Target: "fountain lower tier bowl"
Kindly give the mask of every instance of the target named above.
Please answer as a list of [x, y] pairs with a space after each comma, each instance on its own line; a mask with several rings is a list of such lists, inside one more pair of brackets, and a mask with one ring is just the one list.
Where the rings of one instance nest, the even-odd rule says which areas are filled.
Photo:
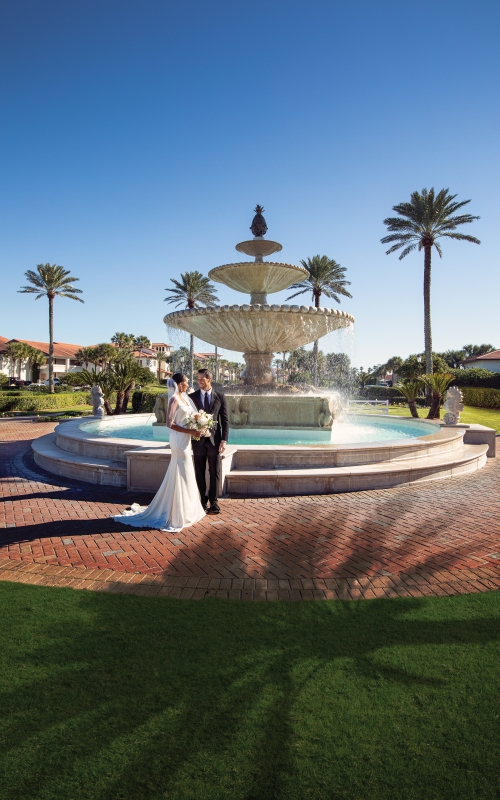
[[164, 321], [167, 325], [184, 330], [210, 344], [249, 355], [267, 355], [276, 352], [293, 350], [320, 338], [337, 329], [348, 327], [354, 322], [354, 318], [346, 312], [340, 310], [291, 305], [237, 305], [184, 310], [171, 313], [164, 317]]

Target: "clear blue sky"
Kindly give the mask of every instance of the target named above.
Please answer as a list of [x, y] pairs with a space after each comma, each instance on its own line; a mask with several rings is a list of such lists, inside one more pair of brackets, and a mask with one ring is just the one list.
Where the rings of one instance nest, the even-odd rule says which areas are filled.
[[[499, 55], [500, 5], [497, 0], [430, 0], [409, 4], [389, 0], [352, 2], [279, 0], [182, 0], [3, 0], [0, 8], [1, 112], [0, 136], [1, 270], [0, 335], [47, 341], [47, 303], [15, 292], [24, 282], [24, 272], [45, 261], [63, 265], [79, 278], [85, 304], [56, 300], [55, 340], [87, 344], [108, 340], [116, 330], [131, 331], [164, 342], [165, 286], [182, 271], [196, 269], [206, 274], [212, 267], [238, 259], [233, 244], [248, 237], [254, 204], [264, 204], [270, 237], [284, 243], [281, 260], [296, 263], [303, 257], [326, 253], [347, 268], [353, 297], [341, 306], [356, 316], [354, 362], [365, 367], [394, 356], [423, 350], [422, 254], [412, 254], [402, 262], [384, 253], [382, 220], [415, 189], [448, 187], [462, 199], [473, 199], [466, 210], [482, 218], [466, 230], [482, 239], [481, 246], [443, 241], [444, 259], [434, 258], [432, 296], [434, 344], [436, 351], [484, 341], [500, 347], [499, 302]], [[220, 302], [244, 302], [244, 297], [222, 286]], [[283, 303], [288, 293], [273, 296]]]

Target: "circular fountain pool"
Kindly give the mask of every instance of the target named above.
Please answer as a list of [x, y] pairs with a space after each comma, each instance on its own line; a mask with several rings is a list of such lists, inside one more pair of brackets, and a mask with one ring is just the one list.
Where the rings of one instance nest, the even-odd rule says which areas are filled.
[[[277, 445], [305, 446], [334, 444], [343, 445], [382, 442], [392, 442], [406, 440], [434, 433], [440, 426], [423, 420], [403, 420], [399, 418], [353, 415], [347, 415], [342, 419], [335, 423], [331, 430], [325, 430], [275, 429], [230, 429], [229, 444], [240, 445]], [[152, 425], [155, 420], [154, 415], [139, 415], [123, 419], [114, 418], [80, 424], [80, 430], [93, 436], [145, 441], [169, 441], [169, 429], [163, 425]]]

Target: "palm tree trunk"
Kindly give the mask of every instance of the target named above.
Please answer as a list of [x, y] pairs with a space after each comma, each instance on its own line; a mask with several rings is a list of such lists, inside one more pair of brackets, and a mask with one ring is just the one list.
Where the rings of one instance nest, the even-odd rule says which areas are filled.
[[318, 380], [318, 340], [315, 340], [313, 347], [313, 385], [317, 388]]
[[[424, 268], [424, 336], [425, 346], [426, 368], [426, 374], [433, 374], [432, 342], [431, 321], [430, 299], [431, 277], [431, 251], [432, 245], [425, 245]], [[429, 403], [431, 399], [431, 391], [429, 387], [426, 387], [426, 399]]]
[[442, 394], [433, 392], [432, 395], [432, 400], [427, 419], [440, 419], [440, 414], [442, 399]]
[[[314, 370], [313, 385], [317, 388], [318, 382], [318, 340], [315, 340], [313, 348], [313, 358]], [[318, 308], [320, 307], [320, 302], [321, 292], [315, 289], [314, 296], [315, 307]]]
[[113, 414], [116, 415], [123, 413], [122, 409], [123, 407], [124, 396], [125, 394], [124, 390], [119, 390], [117, 392], [115, 408]]
[[122, 405], [122, 409], [121, 413], [125, 414], [127, 411], [129, 400], [130, 393], [135, 386], [135, 381], [132, 381], [130, 385], [127, 388], [124, 393]]
[[189, 377], [190, 387], [193, 387], [194, 357], [194, 336], [192, 333], [190, 336], [190, 352], [189, 373]]
[[417, 418], [419, 418], [418, 412], [415, 399], [414, 400], [408, 401], [408, 405], [411, 412], [412, 417]]
[[104, 406], [106, 414], [110, 416], [113, 415], [113, 411], [111, 407], [109, 399], [104, 399]]
[[48, 362], [49, 370], [49, 392], [54, 394], [54, 386], [53, 363], [53, 352], [54, 348], [53, 343], [53, 304], [54, 298], [49, 294], [49, 358]]

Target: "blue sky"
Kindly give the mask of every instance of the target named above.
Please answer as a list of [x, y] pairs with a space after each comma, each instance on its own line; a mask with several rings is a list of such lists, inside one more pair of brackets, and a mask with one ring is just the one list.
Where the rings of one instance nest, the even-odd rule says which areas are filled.
[[[214, 266], [239, 259], [233, 245], [247, 237], [256, 202], [265, 205], [270, 237], [284, 244], [280, 259], [292, 263], [317, 253], [329, 255], [347, 268], [353, 298], [340, 306], [356, 316], [355, 343], [347, 345], [355, 364], [366, 366], [423, 349], [422, 254], [411, 254], [402, 262], [384, 253], [382, 220], [415, 189], [448, 187], [462, 199], [473, 199], [466, 210], [482, 217], [466, 231], [480, 237], [482, 246], [444, 241], [444, 259], [433, 258], [432, 304], [434, 343], [436, 351], [487, 341], [500, 348], [499, 303], [499, 47], [500, 4], [494, 0], [403, 3], [387, 0], [354, 2], [275, 0], [234, 1], [71, 0], [4, 0], [0, 7], [1, 117], [0, 127], [1, 335], [47, 341], [46, 301], [17, 293], [27, 269], [46, 261], [63, 265], [79, 278], [85, 305], [66, 300], [56, 301], [55, 340], [85, 344], [108, 340], [116, 330], [131, 331], [164, 342], [165, 286], [182, 271], [198, 269], [205, 274]], [[220, 302], [243, 302], [245, 297], [221, 286]], [[273, 296], [274, 302], [284, 302], [288, 292]], [[332, 337], [326, 349], [343, 346]]]

